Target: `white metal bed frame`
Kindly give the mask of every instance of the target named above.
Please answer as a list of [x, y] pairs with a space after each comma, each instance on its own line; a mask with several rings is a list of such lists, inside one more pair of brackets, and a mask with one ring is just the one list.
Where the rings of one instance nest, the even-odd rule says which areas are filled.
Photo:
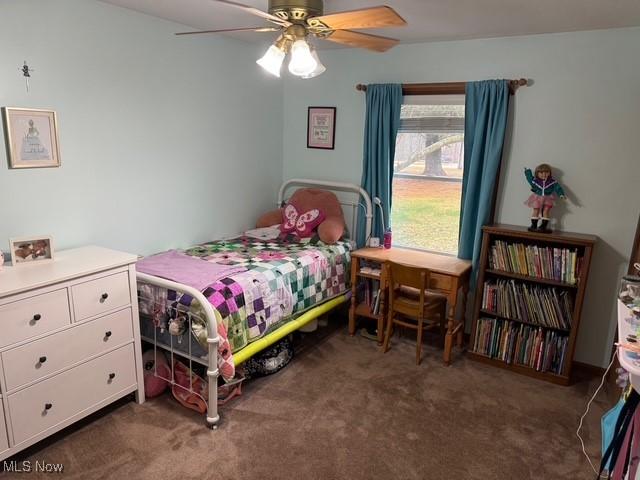
[[[171, 385], [184, 389], [202, 399], [207, 405], [206, 421], [210, 428], [216, 429], [220, 418], [218, 410], [218, 381], [219, 371], [217, 367], [217, 356], [219, 339], [217, 331], [216, 314], [213, 307], [200, 291], [192, 287], [158, 277], [138, 272], [137, 276], [138, 282], [176, 291], [180, 294], [187, 294], [202, 307], [205, 317], [199, 319], [207, 325], [207, 361], [193, 355], [191, 349], [192, 317], [199, 318], [195, 313], [180, 311], [180, 313], [187, 313], [188, 325], [187, 329], [189, 346], [188, 353], [174, 350], [173, 335], [170, 335], [170, 346], [158, 342], [156, 335], [158, 328], [154, 327], [154, 339], [143, 335], [142, 339], [154, 345], [154, 375], [165, 380]], [[357, 195], [356, 202], [338, 199], [345, 213], [351, 208], [351, 222], [350, 235], [355, 238], [358, 224], [359, 209], [363, 207], [365, 214], [365, 240], [371, 235], [373, 212], [371, 199], [364, 189], [355, 184], [307, 179], [290, 179], [282, 184], [278, 194], [277, 207], [284, 205], [285, 194], [291, 187], [313, 187], [338, 192], [344, 192]], [[188, 389], [176, 383], [174, 373], [174, 354], [188, 359], [190, 372], [194, 362], [206, 366], [206, 372], [208, 383], [208, 400], [202, 397], [198, 392], [194, 391], [192, 378]], [[171, 352], [171, 378], [164, 377], [157, 372], [157, 347]], [[297, 325], [296, 330], [319, 316], [317, 315], [305, 315], [305, 319]], [[311, 308], [307, 313], [311, 313], [316, 309], [320, 310], [331, 299]], [[151, 304], [155, 300], [139, 295], [139, 301]], [[173, 308], [165, 305], [159, 305], [162, 309]], [[284, 329], [289, 324], [285, 323], [279, 330]], [[338, 301], [336, 306], [344, 302]]]

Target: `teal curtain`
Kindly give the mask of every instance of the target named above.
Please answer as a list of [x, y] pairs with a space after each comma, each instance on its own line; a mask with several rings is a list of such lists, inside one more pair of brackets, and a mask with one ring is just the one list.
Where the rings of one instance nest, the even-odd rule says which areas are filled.
[[474, 283], [480, 253], [482, 234], [481, 227], [489, 221], [497, 180], [497, 176], [501, 159], [507, 123], [509, 99], [509, 86], [507, 80], [489, 80], [466, 83], [465, 114], [464, 164], [461, 207], [460, 230], [458, 253], [459, 258], [472, 260], [473, 269], [472, 283]]
[[[393, 172], [393, 166], [396, 138], [400, 122], [400, 114], [403, 98], [401, 84], [369, 84], [366, 91], [366, 113], [364, 137], [363, 171], [361, 185], [369, 194], [373, 202], [374, 197], [380, 198], [385, 220], [388, 228], [391, 208]], [[374, 204], [372, 236], [382, 238], [384, 232], [379, 208]], [[361, 247], [366, 243], [365, 232], [365, 217], [360, 211], [358, 226], [358, 243]]]

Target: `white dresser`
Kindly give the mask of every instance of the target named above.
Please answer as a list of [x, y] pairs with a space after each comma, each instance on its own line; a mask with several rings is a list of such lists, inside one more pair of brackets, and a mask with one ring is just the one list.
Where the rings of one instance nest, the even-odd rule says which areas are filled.
[[136, 256], [99, 247], [85, 247], [57, 252], [55, 262], [5, 267], [0, 271], [0, 460], [8, 457], [131, 392], [135, 392], [139, 404], [144, 400], [135, 270]]

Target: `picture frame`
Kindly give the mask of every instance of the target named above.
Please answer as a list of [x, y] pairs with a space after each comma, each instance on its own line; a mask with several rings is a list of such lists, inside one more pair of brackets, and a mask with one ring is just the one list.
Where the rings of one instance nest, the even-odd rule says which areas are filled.
[[52, 236], [40, 235], [39, 236], [19, 237], [10, 238], [9, 242], [10, 244], [11, 262], [12, 266], [18, 266], [28, 264], [32, 264], [49, 262], [54, 260], [54, 250]]
[[335, 146], [336, 112], [336, 107], [327, 107], [309, 106], [308, 111], [307, 138], [307, 148], [334, 150]]
[[55, 111], [12, 107], [3, 107], [2, 112], [8, 161], [10, 169], [60, 167], [60, 159], [58, 133], [57, 116]]

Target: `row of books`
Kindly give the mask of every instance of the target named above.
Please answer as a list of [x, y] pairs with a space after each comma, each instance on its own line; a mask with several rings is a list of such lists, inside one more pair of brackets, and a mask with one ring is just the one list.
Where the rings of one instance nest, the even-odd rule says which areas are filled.
[[507, 280], [498, 279], [494, 281], [485, 281], [482, 300], [482, 309], [500, 316], [548, 327], [563, 329], [571, 329], [572, 313], [573, 300], [571, 292], [553, 287], [545, 287], [538, 285], [532, 285], [511, 279]]
[[562, 373], [568, 342], [568, 336], [555, 331], [504, 320], [488, 318], [479, 318], [477, 322], [473, 348], [475, 352], [489, 357], [498, 359], [508, 364], [516, 364], [526, 366], [542, 372]]
[[489, 264], [491, 269], [535, 277], [554, 280], [571, 284], [576, 284], [578, 279], [582, 260], [578, 255], [576, 249], [547, 247], [540, 247], [536, 245], [527, 245], [520, 243], [510, 243], [500, 240], [495, 240], [489, 255]]
[[377, 280], [365, 280], [359, 285], [362, 289], [362, 300], [368, 305], [370, 310], [372, 314], [377, 315], [380, 310], [380, 296], [381, 292], [380, 287], [380, 282]]

